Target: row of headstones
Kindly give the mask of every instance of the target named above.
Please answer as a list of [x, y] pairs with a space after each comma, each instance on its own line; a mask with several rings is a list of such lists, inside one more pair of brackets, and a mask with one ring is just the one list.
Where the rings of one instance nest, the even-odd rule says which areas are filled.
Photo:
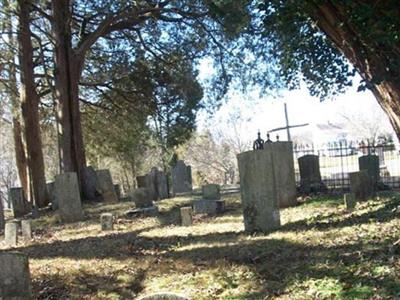
[[[380, 179], [379, 164], [379, 157], [376, 155], [366, 155], [358, 158], [359, 172], [353, 172], [349, 173], [350, 186], [356, 195], [356, 197], [364, 199], [374, 192], [371, 190], [376, 190]], [[315, 155], [306, 155], [298, 158], [298, 162], [300, 174], [300, 189], [302, 193], [319, 192], [326, 190], [326, 188], [322, 181], [321, 177], [319, 161], [319, 156]]]
[[[18, 299], [31, 300], [33, 297], [30, 272], [29, 267], [29, 261], [27, 256], [18, 252], [4, 252], [0, 254], [0, 299]], [[172, 293], [155, 293], [157, 294], [147, 295], [139, 299], [142, 300], [190, 300], [185, 296]]]

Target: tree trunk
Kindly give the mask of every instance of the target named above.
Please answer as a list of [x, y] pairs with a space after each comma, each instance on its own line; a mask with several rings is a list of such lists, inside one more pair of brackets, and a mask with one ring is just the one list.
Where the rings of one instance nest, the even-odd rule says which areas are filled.
[[[362, 35], [354, 24], [350, 24], [348, 12], [344, 9], [343, 5], [334, 1], [315, 2], [314, 11], [311, 16], [316, 22], [319, 27], [345, 56], [355, 68], [363, 79], [368, 83], [368, 87], [372, 92], [380, 105], [387, 115], [394, 129], [399, 140], [400, 140], [400, 82], [393, 77], [388, 67], [389, 62], [385, 55], [385, 51], [393, 53], [392, 49], [376, 48], [373, 41]], [[381, 81], [376, 81], [375, 78], [385, 78]], [[392, 45], [393, 49], [397, 45]]]
[[0, 194], [0, 231], [1, 233], [4, 229], [5, 224], [4, 209], [3, 200]]
[[56, 65], [55, 78], [57, 109], [57, 120], [59, 124], [60, 148], [62, 162], [61, 163], [61, 172], [76, 172], [79, 179], [81, 191], [87, 199], [95, 195], [89, 195], [86, 189], [86, 171], [85, 173], [86, 162], [81, 125], [79, 105], [79, 84], [83, 63], [83, 58], [75, 54], [71, 44], [71, 33], [70, 24], [71, 16], [69, 0], [52, 0], [53, 18], [53, 33], [55, 40], [55, 61]]
[[21, 75], [20, 74], [21, 88], [20, 97], [21, 99], [22, 113], [24, 121], [24, 130], [27, 148], [29, 170], [31, 177], [31, 182], [33, 201], [38, 207], [45, 207], [48, 203], [44, 167], [44, 163], [40, 131], [39, 114], [39, 97], [37, 93], [34, 78], [33, 51], [31, 39], [31, 32], [29, 26], [30, 21], [29, 14], [30, 4], [28, 0], [18, 0], [19, 12], [19, 26], [18, 37], [19, 43]]

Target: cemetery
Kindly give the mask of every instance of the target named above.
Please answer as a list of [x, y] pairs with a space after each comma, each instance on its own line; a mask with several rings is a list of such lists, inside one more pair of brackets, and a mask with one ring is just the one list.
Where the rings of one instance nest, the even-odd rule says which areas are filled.
[[316, 1], [148, 0], [138, 1], [4, 0], [0, 7], [0, 300], [68, 300], [72, 299], [149, 300], [330, 300], [400, 300], [400, 17], [397, 1]]

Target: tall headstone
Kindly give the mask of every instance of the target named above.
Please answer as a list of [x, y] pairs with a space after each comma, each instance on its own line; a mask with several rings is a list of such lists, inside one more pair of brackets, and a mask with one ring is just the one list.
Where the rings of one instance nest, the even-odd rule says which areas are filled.
[[166, 199], [169, 197], [168, 186], [168, 181], [167, 177], [163, 171], [158, 171], [157, 174], [156, 181], [158, 197], [160, 199]]
[[298, 157], [298, 162], [300, 174], [300, 186], [301, 192], [308, 194], [310, 193], [319, 192], [325, 190], [325, 186], [322, 181], [320, 170], [319, 157], [318, 155], [313, 155], [305, 155], [299, 158]]
[[18, 229], [19, 225], [17, 221], [13, 220], [14, 221], [10, 221], [6, 222], [5, 226], [4, 241], [6, 246], [11, 247], [16, 247], [18, 242]]
[[139, 188], [145, 188], [149, 191], [151, 199], [154, 200], [164, 199], [168, 198], [168, 186], [167, 177], [164, 172], [160, 171], [154, 166], [149, 173], [143, 176], [139, 176], [135, 179], [137, 179], [137, 183]]
[[219, 200], [221, 198], [220, 191], [220, 186], [217, 184], [208, 184], [202, 186], [202, 195], [203, 199], [215, 200]]
[[153, 206], [153, 202], [149, 191], [147, 188], [137, 188], [139, 189], [135, 189], [132, 193], [132, 198], [135, 203], [135, 206], [138, 208], [142, 208], [151, 207]]
[[366, 170], [361, 170], [363, 171], [349, 173], [350, 184], [350, 188], [351, 190], [355, 195], [356, 200], [366, 200], [371, 197], [373, 197], [375, 192], [374, 187], [373, 179], [371, 178]]
[[84, 217], [82, 207], [77, 175], [73, 172], [65, 172], [67, 173], [60, 174], [56, 176], [55, 185], [55, 193], [56, 201], [59, 207], [58, 211], [62, 221], [67, 222], [74, 222], [83, 220]]
[[9, 300], [29, 300], [33, 299], [31, 285], [28, 257], [22, 253], [14, 252], [2, 252], [0, 255], [0, 299]]
[[107, 203], [116, 203], [118, 202], [118, 198], [114, 188], [111, 175], [109, 170], [105, 169], [103, 170], [97, 170], [96, 172], [99, 191], [102, 197], [102, 200]]
[[97, 174], [95, 170], [92, 166], [88, 166], [84, 168], [85, 176], [86, 181], [84, 187], [84, 196], [88, 199], [86, 200], [98, 201], [102, 201], [101, 192], [98, 180]]
[[[271, 143], [265, 142], [263, 150], [271, 152], [272, 156], [272, 161], [275, 179], [277, 198], [278, 196], [278, 204], [280, 208], [289, 207], [297, 205], [297, 194], [296, 187], [294, 166], [293, 151], [293, 147], [292, 142], [277, 142]], [[271, 168], [271, 165], [264, 165], [264, 168]]]
[[260, 150], [250, 151], [238, 154], [238, 161], [240, 181], [241, 198], [244, 220], [245, 231], [250, 232], [258, 232], [256, 231], [267, 232], [280, 227], [280, 218], [275, 170], [276, 167], [273, 160], [273, 150]]
[[11, 201], [13, 213], [15, 218], [17, 218], [22, 217], [31, 212], [32, 208], [31, 205], [26, 199], [24, 195], [23, 189], [20, 187], [13, 187], [15, 188], [10, 188], [9, 193], [9, 198]]
[[376, 189], [378, 183], [380, 179], [379, 156], [375, 155], [366, 155], [358, 158], [359, 166], [359, 171], [364, 170], [367, 172], [371, 179], [375, 189]]
[[172, 185], [173, 192], [174, 194], [190, 192], [192, 191], [192, 183], [191, 168], [190, 166], [186, 166], [184, 162], [182, 160], [178, 160], [176, 164], [172, 169], [171, 173], [172, 173]]

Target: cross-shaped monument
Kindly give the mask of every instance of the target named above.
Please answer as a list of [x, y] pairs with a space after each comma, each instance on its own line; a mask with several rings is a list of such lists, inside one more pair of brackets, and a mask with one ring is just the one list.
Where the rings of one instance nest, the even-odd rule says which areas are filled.
[[284, 103], [284, 109], [286, 122], [286, 126], [272, 129], [273, 130], [268, 131], [268, 133], [274, 132], [276, 131], [285, 130], [286, 128], [288, 141], [291, 141], [290, 131], [290, 127], [291, 128], [301, 127], [309, 125], [308, 123], [295, 125], [289, 125], [289, 122], [287, 109], [287, 105], [288, 104]]

